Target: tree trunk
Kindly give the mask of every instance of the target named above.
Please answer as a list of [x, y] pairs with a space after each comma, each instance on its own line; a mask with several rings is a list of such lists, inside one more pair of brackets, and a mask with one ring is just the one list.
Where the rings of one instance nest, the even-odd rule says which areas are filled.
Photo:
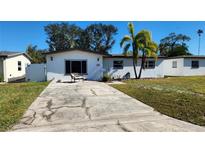
[[141, 77], [142, 70], [144, 66], [145, 60], [145, 56], [143, 51], [143, 53], [141, 63], [139, 74], [138, 79], [142, 78]]
[[133, 66], [135, 75], [135, 79], [137, 79], [137, 75], [135, 61], [135, 60], [134, 56], [135, 58], [134, 53], [136, 49], [136, 45], [135, 47], [134, 41], [132, 44], [133, 54], [133, 58], [132, 56], [133, 60]]
[[135, 79], [137, 79], [137, 72], [136, 71], [135, 60], [133, 56], [133, 66], [135, 75]]

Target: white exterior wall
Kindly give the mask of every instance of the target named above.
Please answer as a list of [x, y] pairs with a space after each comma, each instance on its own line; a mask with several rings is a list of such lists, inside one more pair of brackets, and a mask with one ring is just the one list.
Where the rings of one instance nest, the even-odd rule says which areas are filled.
[[[165, 59], [161, 59], [159, 58], [156, 62], [155, 68], [153, 69], [146, 69], [142, 70], [142, 74], [141, 77], [144, 78], [157, 78], [167, 76], [188, 76], [205, 75], [205, 59], [187, 58], [179, 58]], [[131, 78], [134, 78], [135, 77], [134, 72], [132, 61], [132, 59], [130, 58], [116, 58], [112, 57], [114, 58], [104, 58], [103, 64], [106, 71], [110, 75], [114, 78], [122, 78], [125, 74], [129, 72], [131, 76]], [[116, 60], [123, 60], [123, 69], [114, 69], [113, 66], [113, 61], [115, 61]], [[192, 60], [198, 60], [199, 62], [199, 68], [191, 68], [191, 64]], [[141, 61], [139, 59], [136, 68], [138, 74], [139, 72]], [[177, 68], [173, 68], [173, 61], [176, 61], [177, 63]]]
[[[181, 76], [183, 75], [184, 67], [184, 58], [175, 58], [171, 59], [164, 59], [163, 62], [163, 69], [164, 75], [171, 76]], [[175, 61], [177, 62], [177, 68], [173, 68], [172, 65], [174, 60]]]
[[[129, 72], [131, 78], [135, 78], [134, 70], [133, 65], [132, 58], [104, 58], [103, 63], [105, 71], [110, 75], [115, 78], [121, 78], [126, 74]], [[142, 70], [142, 72], [141, 77], [144, 78], [151, 78], [151, 77], [155, 78], [160, 77], [164, 77], [163, 68], [163, 59], [160, 59], [160, 58], [156, 61], [155, 66], [155, 68], [151, 69], [146, 69]], [[113, 66], [113, 61], [115, 61], [116, 60], [123, 60], [123, 69], [114, 69]], [[141, 63], [141, 59], [140, 61], [139, 59], [136, 67], [137, 75], [139, 72]]]
[[[31, 63], [29, 59], [23, 55], [18, 55], [18, 56], [7, 58], [6, 58], [3, 63], [4, 69], [3, 67], [4, 73], [4, 81], [7, 82], [8, 82], [8, 79], [13, 78], [20, 77], [25, 75], [25, 69], [27, 65]], [[21, 69], [22, 67], [21, 71], [18, 71], [18, 61], [21, 61]]]
[[[46, 61], [47, 61], [46, 65], [47, 69], [47, 80], [52, 80], [53, 78], [58, 79], [67, 79], [67, 77], [65, 74], [65, 60], [86, 60], [87, 62], [87, 79], [92, 80], [100, 80], [103, 75], [103, 62], [102, 55], [91, 53], [81, 51], [77, 50], [73, 50], [75, 51], [61, 52], [57, 54], [50, 54], [46, 56]], [[50, 60], [50, 57], [53, 57], [53, 61]], [[96, 60], [99, 58], [99, 61]]]
[[[205, 59], [189, 58], [185, 58], [184, 61], [183, 72], [183, 76], [190, 76], [201, 75], [205, 75]], [[199, 68], [192, 68], [191, 65], [192, 61], [196, 61], [194, 60], [199, 61]]]
[[30, 81], [41, 82], [46, 80], [46, 64], [31, 64], [27, 66], [26, 69], [26, 81]]
[[[171, 76], [190, 76], [205, 75], [205, 59], [189, 58], [175, 58], [171, 59], [165, 59], [163, 63], [164, 71], [164, 75]], [[199, 61], [199, 68], [193, 68], [192, 69], [191, 64], [193, 60]], [[177, 68], [172, 68], [172, 63], [173, 61], [177, 61]]]

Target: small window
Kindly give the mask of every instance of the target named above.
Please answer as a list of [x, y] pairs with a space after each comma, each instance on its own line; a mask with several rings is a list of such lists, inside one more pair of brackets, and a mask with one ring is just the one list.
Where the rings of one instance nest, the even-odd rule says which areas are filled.
[[22, 69], [21, 65], [21, 61], [18, 61], [18, 71], [21, 71]]
[[172, 64], [172, 68], [177, 68], [177, 61], [173, 61]]
[[50, 57], [50, 60], [53, 61], [53, 57]]
[[144, 66], [145, 66], [146, 69], [154, 69], [155, 67], [155, 61], [153, 60], [148, 60], [150, 61], [146, 61]]
[[194, 68], [199, 68], [199, 61], [192, 61], [192, 63], [191, 67]]
[[117, 61], [113, 61], [113, 68], [116, 69], [123, 69], [123, 61], [121, 60]]

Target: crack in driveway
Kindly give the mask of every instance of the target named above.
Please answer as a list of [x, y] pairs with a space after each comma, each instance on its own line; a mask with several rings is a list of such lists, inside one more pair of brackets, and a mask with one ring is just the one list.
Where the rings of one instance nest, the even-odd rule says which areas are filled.
[[117, 124], [119, 127], [120, 128], [124, 131], [127, 132], [132, 132], [132, 131], [128, 129], [122, 124], [121, 124], [119, 120], [118, 119]]
[[51, 110], [53, 109], [51, 108], [52, 104], [52, 99], [51, 99], [47, 102], [47, 106], [46, 107], [48, 108], [48, 112], [50, 113], [46, 114], [47, 111], [46, 110], [43, 114], [43, 117], [45, 117], [47, 121], [51, 121], [51, 116], [56, 112]]
[[91, 91], [93, 95], [97, 96], [96, 92], [92, 89], [89, 90]]
[[63, 108], [76, 108], [83, 107], [79, 105], [77, 106], [65, 106], [53, 107], [50, 109], [58, 109], [56, 110]]
[[91, 118], [91, 114], [89, 110], [90, 108], [91, 107], [86, 107], [85, 110], [85, 112], [89, 119], [92, 120]]
[[85, 109], [85, 114], [88, 116], [89, 120], [92, 120], [90, 111], [88, 110], [92, 107], [86, 107], [86, 99], [85, 97], [82, 101], [82, 103], [81, 107]]
[[[31, 125], [35, 119], [36, 117], [36, 112], [34, 110], [30, 109], [28, 110], [31, 110], [33, 113], [32, 117], [29, 116], [25, 117], [22, 118], [28, 118], [26, 121], [22, 122], [23, 124], [27, 125]], [[29, 121], [30, 121], [30, 122], [29, 123]]]

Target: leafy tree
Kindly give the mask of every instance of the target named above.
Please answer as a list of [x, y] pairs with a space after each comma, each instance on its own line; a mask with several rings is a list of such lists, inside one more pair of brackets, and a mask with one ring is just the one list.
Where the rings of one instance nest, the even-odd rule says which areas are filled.
[[[120, 46], [123, 47], [123, 54], [126, 55], [131, 54], [133, 59], [133, 65], [135, 76], [136, 79], [141, 77], [141, 73], [145, 63], [146, 59], [146, 57], [152, 56], [155, 57], [157, 56], [157, 52], [158, 48], [156, 43], [152, 41], [151, 35], [149, 31], [145, 30], [140, 31], [140, 32], [135, 35], [134, 31], [134, 27], [133, 23], [128, 23], [128, 27], [129, 35], [125, 35], [121, 41]], [[136, 66], [136, 65], [139, 53], [140, 55], [141, 53], [142, 58], [140, 70], [139, 74], [137, 77]], [[133, 48], [130, 50], [128, 49]]]
[[46, 59], [45, 61], [45, 55], [44, 57], [43, 52], [47, 51], [45, 50], [41, 50], [37, 49], [37, 48], [36, 44], [35, 46], [29, 45], [26, 50], [26, 52], [32, 59], [32, 63], [45, 63]]
[[186, 55], [190, 55], [189, 51], [188, 50], [188, 45], [187, 47], [186, 42], [190, 41], [191, 38], [189, 36], [181, 34], [170, 33], [168, 36], [160, 40], [159, 48], [160, 52], [160, 55], [165, 56], [173, 56]]
[[115, 26], [111, 25], [107, 25], [100, 23], [98, 24], [92, 24], [87, 27], [84, 31], [81, 36], [81, 40], [80, 43], [81, 43], [80, 47], [83, 49], [85, 49], [93, 51], [98, 51], [104, 53], [108, 53], [110, 49], [111, 49], [115, 42], [113, 36], [117, 34], [117, 29]]
[[171, 57], [183, 55], [191, 55], [193, 54], [189, 53], [188, 48], [186, 45], [177, 45], [173, 48], [175, 49], [171, 52], [168, 52], [168, 55], [166, 56]]
[[51, 24], [46, 26], [45, 28], [46, 34], [47, 32], [48, 37], [46, 41], [47, 42], [49, 46], [49, 50], [54, 51], [60, 51], [69, 49], [74, 48], [88, 50], [94, 51], [98, 51], [104, 53], [108, 53], [110, 49], [111, 49], [115, 42], [113, 37], [117, 32], [117, 28], [112, 25], [107, 25], [99, 23], [100, 24], [92, 24], [85, 28], [84, 30], [77, 26], [73, 24], [72, 25], [65, 23], [61, 23], [59, 24]]
[[80, 38], [82, 31], [83, 30], [79, 27], [73, 24], [72, 25], [65, 23], [59, 23], [61, 24], [55, 23], [57, 24], [50, 24], [44, 27], [45, 32], [47, 33], [48, 37], [46, 41], [47, 42], [49, 46], [49, 50], [54, 51], [61, 51], [66, 50], [72, 48], [79, 48], [79, 44]]

